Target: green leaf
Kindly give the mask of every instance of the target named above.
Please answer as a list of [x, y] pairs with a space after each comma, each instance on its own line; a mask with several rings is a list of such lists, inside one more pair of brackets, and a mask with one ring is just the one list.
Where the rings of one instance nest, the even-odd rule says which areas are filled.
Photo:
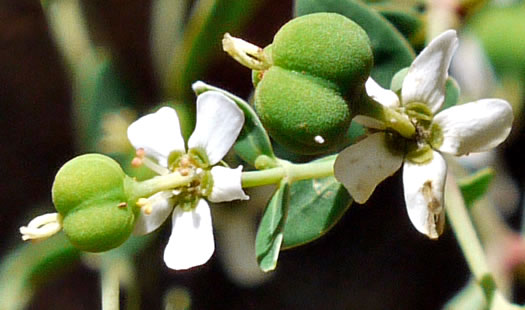
[[296, 0], [295, 5], [295, 15], [299, 16], [317, 12], [332, 12], [341, 14], [351, 19], [361, 26], [367, 33], [370, 39], [374, 55], [374, 68], [371, 75], [376, 81], [384, 87], [388, 86], [394, 74], [401, 69], [410, 65], [415, 55], [409, 44], [399, 31], [382, 16], [378, 13], [361, 2], [356, 0]]
[[184, 30], [183, 38], [175, 49], [173, 53], [171, 65], [168, 71], [168, 76], [165, 85], [168, 98], [188, 99], [191, 95], [189, 91], [191, 83], [201, 77], [215, 57], [223, 53], [221, 44], [222, 38], [225, 32], [236, 32], [245, 22], [249, 20], [262, 1], [230, 0], [200, 0], [196, 1], [192, 9], [192, 13]]
[[2, 259], [0, 267], [0, 298], [1, 308], [6, 310], [25, 309], [39, 286], [52, 279], [80, 260], [80, 251], [73, 247], [69, 242], [63, 233], [59, 234], [39, 243], [35, 244], [26, 243], [21, 245]]
[[260, 223], [256, 237], [256, 255], [258, 263], [262, 271], [267, 272], [275, 269], [277, 264], [278, 257], [283, 240], [283, 231], [286, 220], [290, 198], [290, 186], [286, 181], [282, 181], [277, 190], [274, 194], [265, 210]]
[[403, 34], [403, 36], [413, 43], [417, 43], [418, 39], [424, 39], [424, 23], [422, 19], [422, 14], [418, 13], [415, 8], [409, 6], [405, 7], [394, 4], [388, 4], [380, 3], [378, 4], [372, 4], [370, 7], [374, 9], [387, 19], [392, 24]]
[[153, 0], [151, 3], [150, 37], [151, 51], [151, 57], [155, 72], [161, 83], [165, 81], [168, 69], [173, 57], [175, 48], [181, 40], [183, 36], [183, 31], [185, 15], [190, 4], [190, 0], [180, 0], [176, 1], [168, 0]]
[[292, 184], [290, 193], [291, 195], [289, 211], [284, 233], [284, 238], [283, 249], [295, 247], [315, 240], [323, 235], [335, 225], [350, 206], [352, 202], [352, 200], [346, 189], [333, 177], [325, 177], [327, 178], [305, 180], [296, 182]]
[[450, 77], [446, 80], [445, 88], [446, 86], [445, 101], [442, 108], [442, 109], [446, 109], [453, 106], [457, 104], [459, 99], [460, 93], [460, 88], [457, 82], [454, 78]]
[[244, 113], [245, 117], [245, 121], [244, 126], [234, 146], [234, 149], [239, 156], [245, 161], [255, 167], [257, 158], [264, 155], [273, 160], [275, 159], [272, 146], [268, 135], [256, 113], [250, 105], [242, 99], [226, 91], [199, 81], [193, 84], [193, 89], [197, 95], [210, 90], [219, 91], [234, 101], [241, 109]]
[[472, 207], [473, 203], [481, 198], [485, 195], [494, 176], [494, 171], [490, 168], [487, 168], [480, 170], [471, 175], [461, 178], [458, 182], [463, 198], [467, 207]]
[[75, 117], [79, 124], [77, 140], [83, 151], [88, 152], [99, 151], [99, 143], [103, 133], [102, 121], [108, 113], [119, 113], [123, 108], [130, 107], [134, 102], [133, 96], [130, 90], [124, 83], [114, 68], [112, 60], [105, 54], [101, 53], [95, 63], [90, 58], [80, 65], [78, 73], [75, 77], [74, 92], [75, 102], [74, 109]]

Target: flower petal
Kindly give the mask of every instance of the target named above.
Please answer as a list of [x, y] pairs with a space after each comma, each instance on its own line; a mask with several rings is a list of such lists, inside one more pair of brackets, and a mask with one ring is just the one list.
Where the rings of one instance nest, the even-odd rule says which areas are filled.
[[128, 138], [133, 146], [137, 149], [143, 148], [146, 154], [157, 159], [159, 164], [166, 167], [169, 154], [174, 151], [178, 151], [185, 152], [184, 140], [181, 134], [179, 120], [175, 110], [168, 107], [163, 107], [156, 112], [143, 116], [131, 124], [127, 129]]
[[224, 95], [216, 91], [208, 91], [198, 96], [197, 101], [197, 114], [196, 127], [188, 142], [188, 148], [201, 148], [205, 150], [211, 165], [215, 164], [223, 158], [232, 146], [237, 138], [244, 124], [244, 114], [237, 104]]
[[246, 200], [250, 198], [244, 192], [241, 184], [242, 166], [239, 166], [235, 169], [228, 168], [220, 166], [216, 166], [211, 169], [211, 173], [213, 180], [213, 186], [212, 191], [208, 197], [208, 200], [212, 202], [223, 202], [235, 200], [239, 199], [242, 200]]
[[438, 113], [434, 118], [434, 122], [441, 126], [443, 137], [443, 143], [437, 148], [441, 151], [455, 155], [463, 155], [472, 152], [479, 152], [488, 150], [500, 144], [506, 139], [510, 132], [513, 120], [513, 114], [512, 109], [509, 103], [503, 100], [497, 99], [484, 99], [478, 101], [452, 107]]
[[173, 208], [175, 202], [173, 198], [173, 194], [169, 191], [161, 191], [148, 198], [148, 199], [151, 204], [151, 214], [145, 214], [145, 208], [141, 208], [140, 214], [137, 219], [133, 233], [135, 235], [144, 235], [149, 233], [157, 229], [160, 225], [164, 223], [170, 214]]
[[179, 270], [187, 269], [204, 264], [209, 260], [214, 251], [214, 245], [213, 230], [210, 209], [207, 202], [203, 199], [200, 199], [195, 209], [190, 211], [185, 211], [178, 207], [174, 209], [172, 217], [172, 232], [164, 253], [164, 260], [167, 266], [172, 269]]
[[433, 159], [429, 162], [425, 164], [417, 164], [407, 160], [404, 165], [403, 170], [403, 180], [405, 201], [409, 217], [414, 227], [420, 232], [433, 239], [438, 238], [443, 231], [444, 221], [444, 188], [446, 176], [446, 163], [443, 157], [437, 152], [433, 150]]
[[411, 65], [407, 74], [404, 80], [401, 92], [402, 104], [405, 105], [411, 102], [418, 102], [427, 104], [434, 114], [442, 106], [445, 96], [445, 84], [448, 77], [448, 69], [454, 52], [458, 45], [456, 33], [454, 30], [448, 30], [443, 33], [430, 42], [430, 44], [419, 54]]
[[369, 96], [376, 101], [381, 104], [387, 107], [392, 108], [399, 107], [399, 99], [396, 93], [390, 90], [382, 88], [376, 81], [369, 77], [365, 84], [366, 91]]
[[387, 147], [384, 133], [376, 133], [369, 136], [363, 140], [347, 148], [340, 153], [337, 158], [334, 165], [334, 171], [336, 179], [343, 184], [355, 201], [362, 204], [367, 201], [378, 184], [388, 177], [392, 175], [401, 167], [403, 160], [403, 154], [395, 154]]

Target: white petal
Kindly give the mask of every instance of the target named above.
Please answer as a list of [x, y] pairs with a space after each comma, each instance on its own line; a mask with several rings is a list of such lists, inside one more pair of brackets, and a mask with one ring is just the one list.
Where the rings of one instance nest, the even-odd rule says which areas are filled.
[[216, 166], [211, 169], [211, 173], [213, 180], [213, 186], [211, 194], [208, 196], [208, 200], [212, 202], [223, 202], [235, 200], [239, 199], [242, 200], [246, 200], [250, 198], [244, 192], [241, 184], [242, 166], [238, 166], [236, 169], [232, 169], [220, 166]]
[[175, 110], [168, 107], [163, 107], [156, 112], [143, 116], [131, 124], [127, 129], [128, 138], [133, 146], [137, 149], [142, 148], [148, 156], [151, 156], [157, 159], [160, 165], [167, 166], [167, 160], [170, 153], [174, 151], [178, 151], [185, 152], [184, 140], [181, 134], [179, 120]]
[[434, 113], [439, 110], [445, 99], [445, 83], [448, 77], [448, 69], [454, 52], [458, 45], [456, 33], [454, 30], [448, 30], [443, 33], [430, 42], [430, 44], [419, 54], [411, 65], [407, 74], [404, 80], [401, 93], [402, 104], [405, 105], [411, 102], [418, 102], [427, 104]]
[[244, 115], [240, 108], [234, 102], [224, 95], [216, 91], [208, 91], [198, 96], [197, 101], [197, 112], [196, 127], [188, 142], [188, 148], [201, 148], [205, 150], [211, 165], [215, 164], [221, 160], [233, 145], [239, 134], [244, 124]]
[[380, 85], [371, 78], [370, 78], [365, 82], [365, 87], [368, 95], [376, 101], [381, 104], [385, 106], [390, 108], [394, 108], [399, 106], [399, 99], [396, 93], [390, 90], [382, 88]]
[[444, 159], [438, 152], [434, 151], [432, 160], [425, 164], [417, 164], [406, 160], [403, 169], [403, 180], [405, 201], [409, 217], [414, 227], [420, 232], [434, 239], [439, 237], [443, 230], [444, 220], [444, 188], [446, 176], [446, 163]]
[[157, 193], [150, 197], [148, 199], [152, 205], [151, 206], [151, 214], [145, 214], [145, 208], [141, 208], [140, 213], [135, 225], [133, 233], [135, 235], [144, 235], [149, 233], [157, 229], [160, 225], [164, 223], [170, 214], [173, 209], [174, 204], [173, 195], [170, 191], [163, 191]]
[[363, 140], [347, 148], [340, 153], [335, 161], [334, 170], [336, 179], [343, 184], [355, 201], [362, 204], [367, 201], [378, 184], [388, 177], [392, 175], [400, 168], [403, 161], [403, 153], [393, 154], [386, 146], [384, 133], [376, 133], [369, 136]]
[[479, 152], [488, 150], [498, 145], [506, 139], [510, 132], [513, 120], [513, 115], [511, 105], [504, 100], [496, 99], [484, 99], [478, 101], [452, 107], [438, 113], [434, 118], [434, 122], [440, 125], [443, 132], [444, 137], [442, 145], [438, 148], [440, 151], [456, 155], [463, 155], [472, 152]]
[[204, 199], [200, 199], [196, 208], [191, 211], [185, 211], [178, 207], [174, 209], [172, 217], [172, 232], [164, 253], [164, 260], [167, 266], [172, 269], [179, 270], [187, 269], [204, 264], [209, 260], [214, 251], [214, 245], [213, 230], [210, 210], [208, 204]]

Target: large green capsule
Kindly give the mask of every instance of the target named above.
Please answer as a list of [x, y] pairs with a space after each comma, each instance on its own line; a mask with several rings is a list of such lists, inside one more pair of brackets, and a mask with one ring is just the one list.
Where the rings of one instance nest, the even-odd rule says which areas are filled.
[[82, 250], [92, 252], [99, 252], [108, 250], [118, 246], [128, 239], [133, 229], [138, 210], [133, 203], [129, 202], [126, 190], [126, 184], [131, 181], [122, 170], [119, 164], [109, 157], [98, 154], [86, 154], [75, 158], [63, 165], [56, 175], [52, 190], [52, 196], [55, 207], [63, 218], [63, 229], [66, 235], [74, 246]]
[[328, 151], [341, 142], [347, 131], [352, 117], [349, 103], [360, 98], [373, 64], [373, 57], [368, 36], [360, 26], [344, 16], [333, 13], [318, 13], [299, 17], [287, 23], [276, 33], [272, 44], [264, 49], [273, 65], [265, 71], [254, 72], [253, 79], [256, 87], [255, 98], [255, 105], [262, 122], [275, 140], [295, 152], [303, 154], [316, 154]]

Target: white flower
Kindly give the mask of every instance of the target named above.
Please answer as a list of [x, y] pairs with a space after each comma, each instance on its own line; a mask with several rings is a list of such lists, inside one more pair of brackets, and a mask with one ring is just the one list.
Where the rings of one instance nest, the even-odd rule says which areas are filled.
[[366, 84], [367, 94], [384, 106], [396, 109], [407, 116], [417, 129], [413, 139], [405, 139], [391, 132], [383, 131], [386, 127], [381, 121], [365, 116], [358, 116], [354, 119], [368, 127], [380, 130], [340, 152], [334, 167], [336, 178], [346, 187], [356, 202], [365, 203], [379, 183], [396, 172], [404, 163], [403, 172], [404, 195], [409, 218], [416, 229], [431, 238], [437, 238], [442, 232], [444, 220], [444, 187], [447, 166], [441, 152], [459, 156], [474, 152], [486, 151], [498, 145], [505, 140], [510, 131], [513, 118], [512, 109], [506, 101], [497, 99], [485, 99], [451, 107], [436, 114], [444, 103], [445, 97], [445, 83], [448, 77], [448, 68], [457, 44], [456, 31], [450, 30], [440, 35], [430, 43], [412, 63], [403, 82], [399, 98], [396, 93], [382, 88], [370, 78]]
[[[209, 205], [203, 197], [212, 202], [223, 202], [238, 199], [249, 199], [242, 190], [241, 181], [242, 166], [232, 169], [215, 165], [225, 156], [236, 140], [244, 124], [244, 114], [234, 102], [221, 93], [214, 91], [209, 91], [198, 96], [196, 128], [189, 139], [187, 152], [180, 129], [179, 120], [176, 113], [172, 108], [164, 107], [153, 113], [142, 117], [128, 127], [128, 138], [133, 146], [147, 157], [141, 158], [158, 173], [178, 172], [183, 175], [195, 175], [197, 180], [185, 187], [167, 191], [161, 191], [146, 199], [140, 199], [138, 204], [143, 206], [135, 227], [134, 233], [138, 235], [146, 234], [158, 228], [172, 212], [172, 232], [164, 253], [164, 260], [169, 269], [186, 269], [206, 263], [214, 252], [214, 243], [212, 223]], [[159, 165], [154, 164], [148, 157], [155, 159]]]

